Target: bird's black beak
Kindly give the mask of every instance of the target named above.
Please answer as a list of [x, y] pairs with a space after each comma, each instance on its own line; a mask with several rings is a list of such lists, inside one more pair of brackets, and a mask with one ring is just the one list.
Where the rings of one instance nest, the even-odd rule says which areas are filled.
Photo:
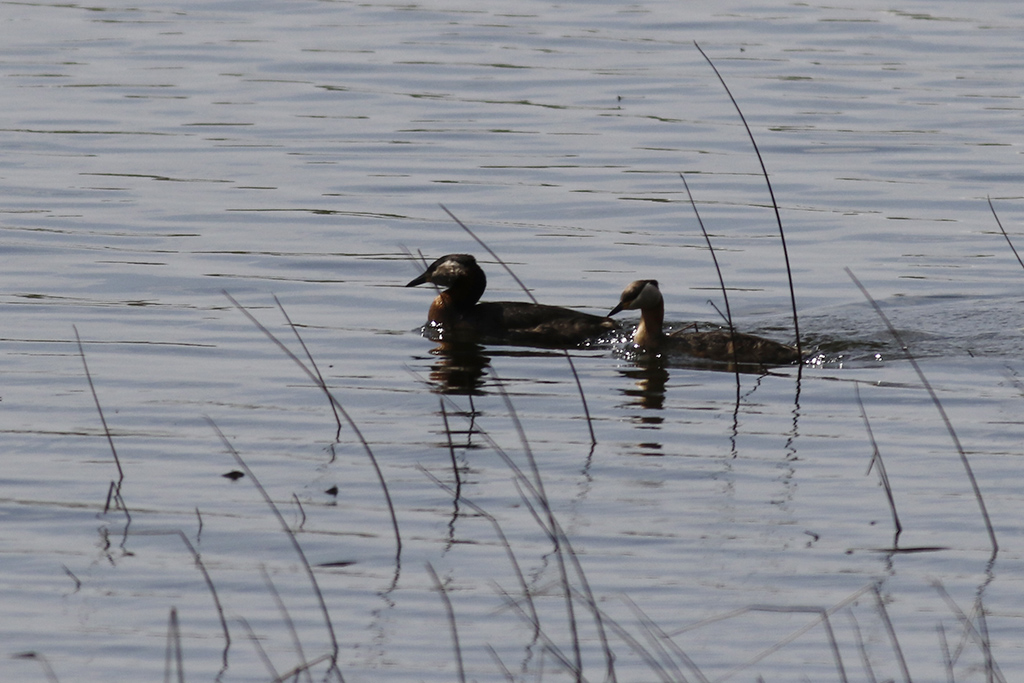
[[411, 287], [419, 285], [429, 281], [430, 272], [427, 271], [422, 274], [407, 284], [406, 287]]
[[610, 317], [623, 310], [624, 306], [624, 302], [620, 302], [619, 304], [614, 307], [608, 315], [608, 317]]

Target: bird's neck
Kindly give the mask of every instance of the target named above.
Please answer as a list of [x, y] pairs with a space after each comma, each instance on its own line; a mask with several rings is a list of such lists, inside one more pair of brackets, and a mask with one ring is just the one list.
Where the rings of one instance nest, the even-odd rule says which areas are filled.
[[634, 342], [638, 345], [647, 348], [654, 348], [659, 345], [663, 337], [663, 327], [664, 311], [663, 307], [642, 309], [641, 314], [641, 320], [637, 330], [634, 336]]

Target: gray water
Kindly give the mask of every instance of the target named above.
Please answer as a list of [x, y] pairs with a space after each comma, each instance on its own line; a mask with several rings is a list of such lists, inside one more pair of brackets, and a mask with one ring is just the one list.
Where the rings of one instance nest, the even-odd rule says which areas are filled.
[[[554, 546], [527, 506], [495, 444], [530, 477], [525, 436], [551, 507], [598, 602], [618, 680], [903, 681], [902, 660], [914, 680], [1016, 680], [1024, 669], [1021, 308], [1024, 274], [987, 205], [989, 196], [1016, 246], [1024, 247], [1021, 157], [1024, 11], [1008, 2], [825, 5], [673, 2], [552, 4], [515, 0], [493, 10], [480, 3], [218, 2], [131, 5], [5, 4], [1, 7], [0, 242], [3, 250], [0, 418], [3, 446], [0, 665], [3, 680], [47, 680], [47, 665], [59, 681], [163, 680], [168, 632], [179, 634], [185, 680], [271, 680], [308, 660], [314, 680], [331, 679], [332, 633], [299, 556], [250, 476], [222, 477], [241, 468], [209, 423], [213, 421], [264, 487], [311, 563], [337, 646], [337, 668], [346, 680], [457, 680], [451, 623], [426, 565], [433, 567], [450, 601], [469, 680], [573, 680], [558, 658], [574, 659], [570, 621], [576, 622], [586, 680], [606, 680], [606, 663], [593, 611], [579, 595], [569, 619]], [[792, 336], [789, 290], [770, 196], [742, 122], [694, 41], [713, 59], [746, 116], [769, 172], [786, 235], [808, 365], [739, 376], [681, 362], [645, 363], [616, 343], [572, 352], [597, 442], [595, 446], [566, 359], [547, 351], [488, 346], [477, 359], [446, 359], [419, 332], [432, 292], [402, 286], [420, 271], [412, 254], [477, 253], [489, 273], [488, 299], [526, 299], [516, 283], [439, 207], [442, 203], [483, 238], [540, 300], [604, 314], [631, 279], [660, 279], [671, 323], [717, 319], [718, 279], [679, 174], [685, 174], [721, 265], [737, 325], [782, 340]], [[301, 356], [275, 295], [296, 325], [329, 386], [373, 450], [394, 504], [401, 554], [377, 475], [351, 426], [338, 430], [325, 395], [223, 295], [226, 290]], [[1000, 549], [996, 555], [959, 452], [917, 374], [843, 269], [854, 272], [897, 327], [941, 401], [975, 476]], [[857, 395], [886, 468], [904, 533], [897, 540]], [[76, 347], [76, 328], [124, 477], [119, 474]], [[508, 549], [514, 553], [541, 620], [531, 624]], [[470, 502], [496, 518], [507, 546]]]

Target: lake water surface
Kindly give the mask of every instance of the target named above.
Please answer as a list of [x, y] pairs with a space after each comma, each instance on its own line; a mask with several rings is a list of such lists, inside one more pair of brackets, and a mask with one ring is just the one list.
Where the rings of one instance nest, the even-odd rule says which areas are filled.
[[[988, 197], [1017, 248], [1023, 248], [1024, 11], [1014, 3], [572, 2], [224, 2], [89, 5], [25, 2], [0, 5], [0, 249], [2, 475], [0, 479], [0, 675], [4, 680], [155, 681], [179, 674], [167, 644], [179, 643], [184, 680], [271, 681], [309, 663], [308, 680], [452, 681], [519, 680], [610, 680], [767, 681], [1018, 680], [1024, 672], [1024, 380], [1021, 362], [1024, 271], [999, 230]], [[441, 209], [445, 205], [501, 257], [539, 300], [606, 314], [632, 279], [660, 280], [671, 324], [718, 320], [718, 276], [679, 175], [684, 173], [720, 264], [737, 326], [781, 340], [793, 337], [789, 290], [773, 204], [745, 128], [696, 41], [716, 65], [746, 116], [770, 176], [786, 237], [808, 364], [739, 376], [675, 359], [638, 359], [620, 339], [571, 352], [591, 423], [562, 353], [492, 345], [469, 357], [442, 353], [418, 332], [433, 292], [403, 287], [422, 268], [411, 255], [475, 252], [489, 274], [488, 299], [526, 299], [513, 278]], [[340, 429], [318, 386], [226, 298], [226, 291], [304, 359], [275, 294], [379, 464], [379, 476], [352, 426]], [[863, 281], [918, 360], [962, 446], [963, 458], [916, 371], [843, 268]], [[898, 538], [873, 452], [881, 454], [903, 531]], [[77, 331], [111, 437], [108, 443], [75, 340]], [[964, 462], [974, 474], [993, 532], [989, 531]], [[388, 484], [401, 551], [379, 479]], [[292, 538], [312, 567], [319, 598]], [[560, 553], [547, 533], [557, 519]], [[216, 428], [252, 472], [245, 474]]]

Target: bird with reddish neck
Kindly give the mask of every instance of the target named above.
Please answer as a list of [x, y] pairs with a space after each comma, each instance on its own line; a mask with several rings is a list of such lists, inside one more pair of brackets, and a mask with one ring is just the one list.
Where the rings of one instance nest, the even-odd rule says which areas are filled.
[[500, 343], [558, 348], [574, 347], [618, 329], [620, 325], [609, 317], [589, 314], [561, 307], [525, 302], [480, 302], [487, 285], [486, 275], [472, 254], [448, 254], [436, 260], [419, 276], [408, 283], [407, 288], [430, 282], [441, 289], [428, 310], [427, 332], [441, 341], [466, 341], [484, 343]]

